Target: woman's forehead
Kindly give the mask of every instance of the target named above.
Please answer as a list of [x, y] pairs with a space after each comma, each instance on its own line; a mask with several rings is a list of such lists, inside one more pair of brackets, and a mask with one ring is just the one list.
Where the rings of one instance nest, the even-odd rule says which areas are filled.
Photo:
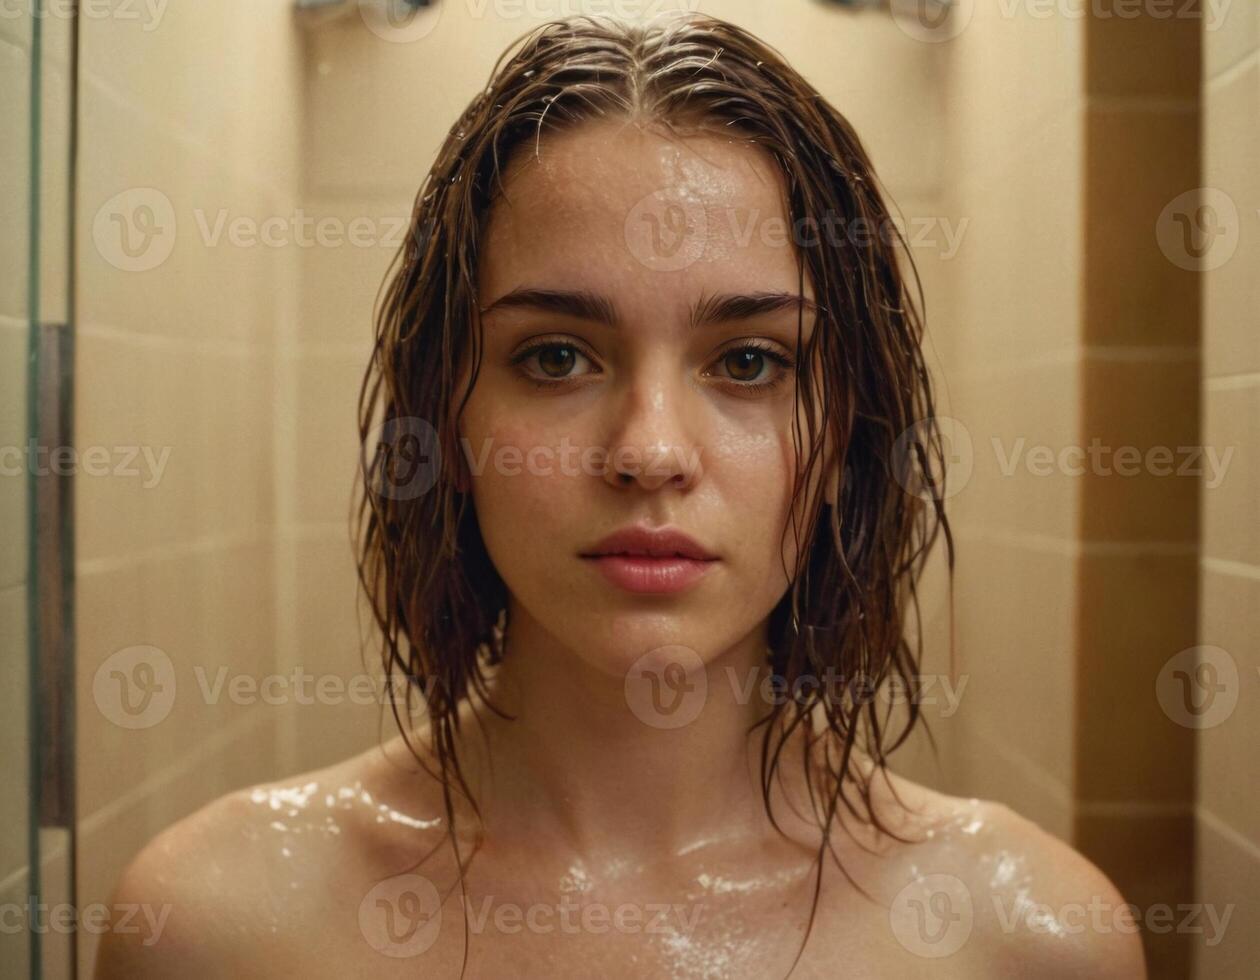
[[521, 286], [616, 293], [624, 305], [649, 309], [691, 303], [701, 294], [798, 290], [798, 263], [783, 205], [783, 180], [767, 153], [714, 135], [670, 138], [623, 123], [600, 123], [542, 141], [538, 156], [520, 151], [505, 175], [506, 194], [494, 202], [480, 250], [479, 299], [482, 306]]

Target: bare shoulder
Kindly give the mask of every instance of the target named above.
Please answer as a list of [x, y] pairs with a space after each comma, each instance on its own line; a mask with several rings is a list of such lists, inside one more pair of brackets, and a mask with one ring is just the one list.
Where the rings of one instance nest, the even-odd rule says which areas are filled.
[[113, 908], [137, 907], [144, 913], [135, 920], [153, 924], [149, 929], [104, 932], [94, 975], [100, 980], [116, 978], [283, 976], [320, 945], [321, 923], [345, 918], [338, 904], [370, 887], [372, 881], [418, 860], [417, 849], [439, 836], [447, 824], [434, 794], [418, 790], [421, 785], [392, 744], [384, 751], [378, 747], [321, 770], [228, 793], [160, 832], [123, 870], [110, 903]]
[[[891, 902], [895, 917], [898, 902], [922, 916], [900, 941], [922, 957], [942, 957], [941, 965], [957, 956], [956, 963], [1006, 976], [1031, 978], [1073, 976], [1134, 980], [1146, 977], [1141, 939], [1131, 909], [1115, 885], [1088, 857], [1000, 801], [949, 796], [889, 772], [882, 800], [900, 799], [896, 828], [919, 843], [897, 847]], [[940, 912], [940, 921], [933, 921], [933, 908]], [[918, 942], [935, 944], [914, 949]]]

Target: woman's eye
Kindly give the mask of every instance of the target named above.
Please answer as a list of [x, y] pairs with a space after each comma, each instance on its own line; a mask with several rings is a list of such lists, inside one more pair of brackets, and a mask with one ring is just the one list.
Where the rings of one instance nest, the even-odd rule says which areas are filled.
[[578, 352], [571, 347], [553, 346], [538, 352], [538, 365], [546, 375], [553, 377], [560, 377], [570, 374], [577, 360]]
[[[591, 358], [575, 344], [561, 341], [541, 341], [530, 345], [513, 355], [510, 362], [524, 378], [540, 388], [566, 384], [589, 374], [599, 373]], [[716, 375], [744, 393], [760, 391], [776, 387], [788, 378], [794, 363], [792, 359], [775, 348], [757, 343], [746, 343], [720, 354], [717, 363], [721, 369]], [[579, 370], [582, 363], [587, 365], [587, 370]]]
[[786, 379], [793, 364], [792, 360], [775, 349], [757, 344], [747, 344], [726, 351], [718, 361], [726, 371], [724, 377], [737, 383], [738, 387], [758, 390], [776, 386]]
[[767, 359], [763, 353], [752, 348], [745, 348], [726, 353], [724, 363], [732, 377], [739, 381], [755, 381], [762, 372], [766, 364]]
[[587, 372], [575, 372], [575, 366], [583, 360], [590, 364], [590, 359], [574, 344], [553, 341], [536, 343], [516, 353], [511, 360], [511, 364], [518, 367], [526, 378], [542, 386], [566, 381]]

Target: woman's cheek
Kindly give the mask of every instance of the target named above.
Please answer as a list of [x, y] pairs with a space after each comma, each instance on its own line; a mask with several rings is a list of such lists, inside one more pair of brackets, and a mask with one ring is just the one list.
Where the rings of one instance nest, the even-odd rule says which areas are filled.
[[781, 431], [767, 426], [753, 431], [726, 431], [717, 436], [713, 449], [705, 452], [705, 458], [712, 461], [710, 471], [714, 479], [734, 484], [737, 492], [730, 497], [735, 505], [748, 508], [749, 512], [758, 515], [758, 523], [764, 525], [775, 524], [786, 512], [791, 490], [791, 472], [795, 454], [790, 430]]
[[572, 512], [557, 504], [560, 498], [572, 492], [575, 481], [583, 476], [571, 459], [576, 454], [564, 451], [573, 439], [565, 439], [548, 430], [522, 426], [502, 426], [487, 434], [482, 450], [484, 462], [480, 475], [473, 481], [481, 486], [473, 495], [479, 512], [494, 520], [529, 521], [518, 529], [523, 534], [536, 533], [537, 529], [558, 517], [572, 520]]
[[792, 516], [793, 483], [800, 463], [790, 428], [776, 433], [773, 446], [767, 448], [758, 469], [759, 475], [754, 491], [759, 503], [759, 513], [765, 515], [759, 526], [762, 551], [760, 558], [763, 567], [770, 570], [772, 579], [777, 586], [787, 581], [782, 570], [784, 565], [789, 569], [795, 565], [798, 548], [795, 535], [805, 533], [803, 526], [794, 532]]

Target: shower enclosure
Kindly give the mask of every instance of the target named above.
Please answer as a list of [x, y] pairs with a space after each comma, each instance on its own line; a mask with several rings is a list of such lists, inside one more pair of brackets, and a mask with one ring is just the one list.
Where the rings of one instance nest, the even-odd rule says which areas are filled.
[[[393, 734], [387, 706], [350, 698], [364, 678], [381, 691], [374, 648], [362, 638], [347, 514], [358, 461], [357, 391], [372, 350], [374, 299], [409, 226], [418, 185], [451, 126], [507, 45], [571, 0], [114, 0], [0, 0], [0, 733], [0, 978], [91, 976], [101, 933], [90, 928], [129, 861], [162, 830], [230, 791], [331, 765]], [[1260, 548], [1256, 517], [1260, 358], [1256, 320], [1260, 36], [1253, 2], [1202, 4], [1208, 18], [1164, 16], [1157, 1], [1141, 17], [1060, 16], [1101, 4], [800, 0], [643, 0], [643, 8], [690, 6], [740, 24], [777, 46], [854, 122], [889, 192], [923, 281], [933, 368], [950, 392], [940, 411], [965, 427], [948, 505], [962, 558], [956, 589], [939, 573], [924, 591], [927, 678], [947, 676], [947, 599], [969, 688], [957, 713], [925, 685], [939, 759], [919, 739], [896, 758], [898, 772], [956, 795], [999, 799], [1082, 850], [1141, 908], [1196, 901], [1237, 908], [1225, 943], [1167, 930], [1145, 935], [1153, 976], [1244, 976], [1257, 959], [1260, 856], [1256, 793], [1236, 776], [1254, 756]], [[1204, 448], [1235, 461], [1220, 486], [1152, 471], [1119, 478], [1083, 467], [1033, 465], [1033, 448], [1062, 461], [1096, 435], [1114, 449]], [[1186, 724], [1158, 695], [1200, 643], [1238, 659], [1238, 711], [1214, 728]]]
[[4, 926], [0, 944], [0, 976], [13, 977], [70, 976], [75, 944], [73, 725], [73, 553], [71, 393], [73, 354], [71, 275], [76, 12], [73, 5], [12, 4], [0, 16], [0, 252], [4, 270], [0, 283], [0, 513], [6, 541], [0, 552], [0, 656], [5, 668], [0, 721], [4, 748], [3, 795], [0, 799], [0, 895]]

